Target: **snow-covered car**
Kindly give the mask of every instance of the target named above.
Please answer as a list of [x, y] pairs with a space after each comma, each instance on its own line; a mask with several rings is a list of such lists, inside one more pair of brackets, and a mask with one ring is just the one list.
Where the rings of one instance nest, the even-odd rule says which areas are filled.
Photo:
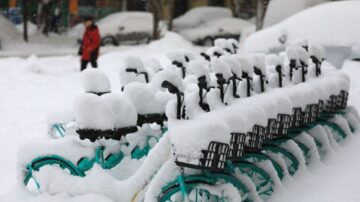
[[[103, 45], [118, 45], [124, 43], [147, 43], [151, 40], [153, 27], [153, 18], [151, 13], [147, 12], [119, 12], [112, 14], [105, 17], [96, 22], [100, 32], [102, 38], [100, 43]], [[80, 39], [84, 31], [84, 27], [81, 23], [73, 28], [69, 31], [69, 35], [74, 36]]]
[[233, 38], [239, 40], [243, 30], [247, 29], [254, 26], [253, 24], [247, 21], [241, 19], [231, 18], [222, 18], [215, 20], [210, 21], [199, 26], [195, 28], [187, 29], [181, 31], [178, 33], [188, 40], [193, 42], [195, 44], [199, 45], [212, 46], [215, 39], [220, 38]]
[[178, 17], [173, 20], [173, 29], [176, 33], [182, 30], [187, 29], [195, 28], [207, 22], [217, 19], [225, 18], [229, 18], [232, 17], [232, 13], [230, 9], [218, 7], [198, 7], [190, 10], [183, 15]]
[[319, 4], [328, 2], [330, 0], [298, 0], [294, 1], [284, 0], [271, 0], [268, 5], [264, 19], [264, 27], [268, 27], [280, 22], [285, 19], [301, 11], [311, 7]]
[[359, 56], [359, 50], [360, 38], [360, 28], [359, 24], [360, 20], [360, 14], [359, 10], [360, 6], [360, 1], [340, 1], [338, 2], [334, 2], [322, 4], [302, 11], [283, 21], [275, 25], [262, 30], [251, 35], [244, 41], [244, 52], [249, 53], [254, 52], [277, 53], [284, 50], [286, 46], [290, 44], [295, 40], [299, 38], [307, 39], [310, 43], [324, 46], [326, 50], [328, 59], [335, 66], [340, 67], [345, 59], [352, 59]]

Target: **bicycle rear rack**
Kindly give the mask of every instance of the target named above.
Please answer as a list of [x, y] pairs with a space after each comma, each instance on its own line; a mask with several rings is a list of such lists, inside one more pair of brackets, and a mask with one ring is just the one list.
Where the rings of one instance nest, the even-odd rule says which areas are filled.
[[215, 172], [222, 172], [225, 167], [225, 162], [227, 158], [229, 150], [229, 145], [225, 143], [223, 143], [212, 141], [209, 145], [207, 150], [202, 150], [203, 155], [202, 156], [199, 160], [199, 164], [193, 164], [186, 162], [182, 162], [177, 159], [175, 161], [176, 165], [183, 167], [202, 170], [207, 170]]
[[262, 144], [265, 139], [265, 127], [263, 127], [259, 125], [254, 125], [253, 130], [252, 132], [248, 132], [248, 136], [249, 138], [247, 142], [244, 147], [245, 149], [245, 151], [260, 151], [262, 148]]
[[138, 114], [138, 118], [137, 123], [138, 126], [141, 126], [146, 123], [156, 123], [162, 126], [163, 126], [165, 121], [167, 121], [167, 119], [166, 114], [157, 114], [153, 113], [155, 114]]
[[237, 161], [239, 161], [242, 156], [244, 151], [244, 147], [246, 139], [246, 134], [244, 133], [231, 133], [230, 150], [227, 159], [234, 162]]

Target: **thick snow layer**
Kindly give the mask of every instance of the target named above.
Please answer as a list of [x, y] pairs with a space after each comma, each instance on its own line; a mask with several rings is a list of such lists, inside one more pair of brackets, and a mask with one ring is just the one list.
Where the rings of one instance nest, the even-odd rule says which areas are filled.
[[[0, 106], [0, 111], [6, 115], [0, 118], [4, 126], [0, 130], [0, 134], [10, 134], [1, 136], [0, 149], [4, 155], [0, 159], [3, 164], [0, 170], [9, 174], [0, 176], [0, 186], [4, 191], [15, 178], [15, 168], [13, 164], [16, 154], [16, 146], [20, 141], [31, 142], [41, 135], [45, 135], [46, 122], [43, 120], [44, 114], [51, 107], [59, 109], [71, 104], [75, 95], [81, 93], [80, 82], [80, 74], [66, 71], [59, 75], [45, 74], [36, 74], [22, 69], [28, 61], [18, 58], [0, 59], [0, 73], [7, 76], [1, 79], [2, 91], [7, 96], [1, 101], [5, 103]], [[46, 178], [53, 180], [48, 187], [52, 194], [66, 192], [73, 196], [89, 193], [105, 194], [115, 201], [130, 201], [136, 192], [144, 188], [151, 178], [169, 158], [170, 143], [162, 144], [162, 140], [167, 141], [168, 133], [160, 139], [159, 146], [155, 146], [150, 152], [139, 172], [125, 181], [113, 183], [113, 178], [107, 175], [105, 171], [96, 167], [87, 178], [69, 177], [67, 173], [54, 171], [51, 178]], [[113, 53], [100, 57], [99, 65], [113, 83], [118, 82], [118, 78], [113, 76], [119, 61], [123, 61], [125, 55], [133, 55], [134, 52], [145, 57], [144, 51], [152, 51], [156, 54], [162, 54], [172, 47], [186, 46], [189, 44], [177, 41], [173, 44], [166, 40], [173, 39], [182, 39], [175, 34], [164, 40], [161, 40], [154, 44], [137, 49], [130, 50], [123, 53]], [[337, 169], [323, 172], [321, 166], [318, 172], [327, 176], [315, 181], [320, 187], [313, 187], [308, 191], [295, 190], [295, 194], [284, 199], [274, 201], [292, 201], [292, 197], [300, 192], [327, 196], [325, 192], [310, 192], [314, 189], [326, 187], [329, 182], [329, 176], [334, 176], [342, 180], [344, 176], [343, 169], [357, 176], [359, 162], [354, 159], [352, 154], [359, 150], [356, 139], [347, 143], [356, 144], [348, 150], [340, 148], [339, 152], [347, 151], [345, 158], [339, 158], [329, 164]], [[240, 115], [263, 124], [267, 124], [267, 114], [260, 104], [249, 102], [243, 102], [243, 106], [233, 110]], [[342, 185], [337, 184], [337, 180], [333, 180], [334, 188], [331, 193], [336, 193], [335, 202], [344, 198], [353, 201], [347, 197], [356, 196], [358, 190], [350, 189], [357, 186], [353, 176], [346, 175]], [[54, 58], [43, 59], [39, 57], [38, 62], [48, 69], [53, 68], [52, 63], [60, 65], [68, 64], [76, 69], [78, 58], [67, 58], [59, 61]], [[43, 149], [35, 150], [29, 144], [29, 148], [37, 152], [35, 156], [45, 151], [59, 151], [70, 153], [68, 149], [55, 139], [53, 144], [44, 142]], [[353, 79], [351, 93], [356, 87], [356, 72], [359, 66], [357, 62], [349, 62], [345, 68]], [[45, 200], [54, 200], [61, 196], [57, 195]], [[117, 194], [109, 193], [114, 187]], [[97, 197], [101, 201], [106, 201], [105, 197]], [[349, 100], [358, 107], [358, 103], [351, 99]], [[309, 182], [313, 182], [314, 176], [310, 176]], [[308, 82], [314, 86], [315, 79]], [[334, 78], [329, 79], [328, 83], [334, 82]], [[114, 86], [115, 90], [120, 91], [119, 87]], [[9, 201], [8, 197], [0, 200]], [[347, 166], [348, 162], [352, 162], [351, 166]], [[335, 83], [336, 92], [339, 88]], [[357, 93], [349, 95], [356, 97]], [[228, 119], [233, 120], [230, 114]], [[75, 151], [77, 155], [82, 153]], [[26, 96], [26, 101], [22, 98]], [[349, 184], [353, 186], [349, 189]], [[69, 198], [67, 194], [64, 198]], [[307, 189], [309, 184], [305, 185]], [[308, 177], [303, 175], [300, 177]]]
[[248, 57], [242, 56], [237, 56], [236, 58], [240, 64], [240, 65], [242, 69], [242, 71], [246, 72], [251, 77], [253, 73], [254, 69], [253, 71], [253, 64], [252, 64], [250, 59]]
[[[247, 21], [237, 18], [220, 18], [222, 19], [213, 20], [209, 22], [207, 22], [198, 27], [181, 30], [179, 33], [187, 39], [191, 41], [196, 41], [201, 40], [207, 37], [215, 37], [219, 35], [219, 31], [222, 35], [223, 33], [231, 35], [242, 35], [243, 30], [245, 30], [254, 26], [253, 24]], [[219, 47], [224, 48], [223, 44]], [[231, 47], [230, 52], [234, 49]]]
[[[34, 142], [23, 144], [21, 148], [21, 152], [18, 156], [18, 166], [23, 168], [34, 159], [40, 156], [47, 155], [53, 155], [55, 154], [64, 158], [70, 161], [76, 165], [80, 158], [85, 157], [92, 157], [94, 154], [94, 149], [95, 143], [91, 146], [87, 146], [83, 145], [78, 137], [74, 136], [69, 136], [59, 139], [51, 139], [41, 138], [43, 139], [37, 138]], [[17, 180], [21, 181], [22, 179], [20, 178]], [[19, 169], [18, 172], [22, 172]]]
[[110, 92], [111, 90], [110, 82], [106, 75], [100, 70], [99, 69], [91, 68], [87, 68], [80, 74], [82, 74], [81, 79], [84, 91], [87, 92], [97, 93], [101, 93]]
[[155, 97], [155, 91], [151, 85], [149, 84], [139, 83], [135, 82], [129, 84], [125, 87], [124, 92], [126, 96], [136, 108], [138, 114], [164, 113], [165, 111], [165, 105], [162, 105], [164, 104], [158, 102]]
[[124, 64], [126, 68], [135, 68], [138, 72], [142, 72], [145, 71], [145, 68], [143, 63], [141, 59], [137, 57], [133, 56], [130, 56], [125, 58]]
[[88, 193], [93, 193], [108, 197], [114, 201], [131, 201], [139, 191], [145, 189], [150, 179], [154, 177], [160, 168], [170, 157], [171, 146], [168, 138], [165, 135], [159, 142], [156, 147], [149, 152], [148, 156], [144, 161], [142, 165], [135, 174], [124, 180], [118, 181], [107, 173], [105, 170], [96, 165], [87, 174], [85, 178], [71, 176], [64, 172], [59, 168], [49, 167], [43, 169], [49, 172], [43, 172], [39, 173], [38, 179], [42, 185], [42, 190], [54, 194], [66, 193], [72, 196], [84, 195]]
[[74, 105], [74, 109], [76, 124], [78, 128], [85, 129], [98, 129], [102, 130], [113, 129], [115, 122], [111, 108], [102, 101], [101, 97], [97, 96], [96, 94], [85, 93], [78, 96], [75, 101]]
[[272, 0], [268, 5], [264, 20], [264, 27], [268, 27], [277, 23], [301, 11], [309, 7], [313, 6], [317, 4], [326, 2], [326, 0], [298, 0], [294, 1], [282, 0]]
[[168, 81], [169, 82], [179, 89], [182, 93], [184, 90], [184, 86], [183, 82], [179, 76], [177, 75], [175, 71], [169, 70], [163, 70], [156, 74], [151, 82], [151, 86], [152, 85], [154, 89], [159, 90], [163, 89], [162, 84], [164, 81]]
[[315, 44], [327, 47], [351, 47], [352, 45], [360, 42], [360, 29], [357, 23], [360, 19], [360, 15], [358, 11], [360, 5], [360, 1], [343, 1], [339, 2], [332, 2], [307, 9], [287, 19], [276, 25], [272, 26], [253, 34], [246, 39], [244, 46], [244, 52], [268, 52], [272, 49], [284, 47], [279, 40], [281, 38], [285, 38], [286, 45], [299, 38], [304, 38], [308, 40], [310, 44]]
[[114, 119], [115, 119], [115, 123], [114, 124], [115, 128], [120, 128], [132, 126], [136, 126], [137, 122], [137, 112], [133, 104], [122, 95], [113, 93], [108, 93], [110, 94], [105, 94], [101, 96], [101, 97], [105, 103], [106, 104], [107, 104], [113, 113]]
[[271, 65], [275, 66], [280, 65], [282, 65], [283, 61], [283, 58], [281, 56], [274, 54], [268, 54], [270, 55], [266, 55], [266, 65], [270, 66]]
[[189, 63], [189, 70], [198, 78], [204, 76], [205, 76], [207, 82], [209, 86], [210, 82], [211, 84], [210, 76], [209, 72], [206, 67], [206, 63], [205, 63], [201, 60], [194, 60]]
[[[153, 18], [151, 13], [145, 12], [119, 12], [112, 14], [105, 17], [96, 22], [96, 23], [99, 28], [100, 33], [102, 37], [109, 35], [114, 36], [117, 34], [127, 34], [137, 32], [148, 33], [149, 35], [152, 31], [152, 24]], [[83, 24], [78, 24], [68, 31], [70, 36], [74, 36], [78, 38], [81, 38], [85, 30]], [[121, 27], [124, 29], [120, 30], [120, 28]]]
[[226, 53], [222, 48], [214, 46], [215, 47], [211, 47], [206, 50], [206, 54], [210, 56], [212, 58], [217, 58], [221, 56], [226, 54]]
[[238, 77], [239, 78], [243, 77], [242, 76], [242, 70], [241, 66], [236, 58], [236, 56], [234, 55], [224, 55], [226, 56], [222, 56], [221, 55], [220, 60], [226, 61], [225, 62], [228, 66], [230, 68], [231, 72], [232, 73]]
[[[199, 158], [202, 156], [201, 150], [207, 150], [208, 146], [211, 141], [215, 141], [223, 143], [229, 143], [230, 139], [230, 130], [228, 126], [223, 122], [217, 119], [211, 119], [208, 118], [204, 119], [193, 119], [192, 121], [174, 120], [169, 121], [169, 130], [167, 135], [170, 135], [170, 140], [174, 147], [174, 152], [178, 160], [182, 162], [186, 162], [198, 165]], [[188, 140], [190, 141], [183, 141]]]
[[213, 58], [211, 61], [210, 65], [210, 69], [211, 69], [213, 73], [218, 74], [223, 74], [221, 75], [225, 78], [226, 82], [232, 75], [231, 71], [228, 65], [225, 61], [221, 61], [223, 60], [217, 58]]
[[253, 54], [250, 56], [252, 61], [253, 66], [259, 69], [263, 75], [266, 75], [266, 67], [265, 60], [266, 56], [265, 54], [257, 53], [258, 54]]
[[[24, 144], [28, 145], [32, 142], [36, 142], [40, 138], [48, 138], [47, 130], [48, 124], [46, 117], [48, 113], [56, 111], [72, 111], [74, 100], [83, 90], [81, 83], [81, 74], [79, 73], [80, 59], [78, 56], [69, 56], [35, 57], [34, 55], [33, 59], [13, 57], [0, 59], [0, 65], [1, 101], [0, 109], [2, 116], [0, 116], [1, 123], [0, 132], [0, 152], [5, 155], [0, 155], [0, 161], [2, 165], [0, 171], [8, 174], [0, 176], [0, 194], [7, 192], [14, 185], [17, 178], [17, 155], [24, 152], [18, 152], [20, 145]], [[154, 41], [147, 45], [143, 45], [130, 47], [124, 46], [114, 48], [111, 53], [100, 55], [98, 62], [99, 67], [108, 77], [111, 83], [113, 92], [120, 92], [120, 85], [116, 85], [119, 81], [117, 72], [119, 64], [123, 64], [125, 57], [130, 55], [141, 56], [142, 61], [154, 57], [159, 60], [162, 65], [166, 64], [168, 61], [165, 56], [168, 51], [179, 49], [187, 49], [196, 51], [191, 43], [175, 33], [168, 32], [161, 40]], [[19, 196], [3, 196], [0, 201], [11, 201], [13, 198], [19, 201], [71, 201], [72, 197], [62, 194], [54, 196], [45, 194], [43, 197], [35, 198], [31, 195], [26, 195], [26, 198]], [[69, 152], [67, 146], [72, 147], [69, 143], [66, 147], [58, 143], [59, 140], [54, 140], [54, 144], [60, 145], [58, 147], [44, 144], [44, 149], [53, 148], [54, 151], [64, 148]], [[31, 52], [37, 51], [52, 52], [46, 44], [34, 48]], [[38, 67], [39, 72], [28, 70], [29, 62]], [[52, 44], [57, 37], [51, 35], [48, 43]], [[35, 150], [31, 147], [34, 152], [39, 152], [34, 157], [42, 154], [44, 150]], [[56, 50], [62, 50], [63, 44], [57, 44]], [[76, 43], [67, 37], [68, 43]], [[105, 197], [98, 197], [100, 201], [105, 201]], [[20, 190], [16, 189], [15, 193], [20, 195]], [[79, 201], [76, 199], [83, 197], [75, 197], [73, 201]], [[130, 200], [119, 200], [121, 201], [131, 201]], [[152, 166], [147, 166], [147, 169]], [[69, 188], [74, 187], [69, 185]], [[3, 31], [2, 26], [0, 30]]]
[[183, 29], [192, 28], [193, 28], [205, 22], [221, 18], [231, 17], [232, 15], [230, 10], [226, 8], [214, 7], [198, 7], [192, 9], [183, 15], [177, 18], [173, 21], [174, 30], [179, 31]]

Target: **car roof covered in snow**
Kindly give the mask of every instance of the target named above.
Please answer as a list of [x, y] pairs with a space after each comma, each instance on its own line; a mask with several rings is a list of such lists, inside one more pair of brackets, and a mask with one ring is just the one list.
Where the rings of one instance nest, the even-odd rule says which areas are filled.
[[230, 18], [232, 17], [228, 18], [222, 18], [213, 20], [203, 24], [195, 29], [186, 29], [180, 32], [181, 35], [190, 40], [195, 40], [209, 36], [213, 36], [219, 34], [219, 30], [221, 30], [220, 34], [241, 34], [241, 33], [244, 29], [255, 25], [247, 21], [241, 19], [235, 18]]
[[198, 7], [190, 10], [183, 15], [175, 19], [174, 18], [173, 24], [174, 30], [179, 31], [183, 29], [185, 29], [195, 27], [199, 25], [208, 21], [209, 21], [222, 18], [228, 18], [232, 16], [231, 10], [227, 9], [228, 8], [212, 7]]
[[[310, 43], [331, 47], [351, 47], [353, 44], [360, 43], [360, 27], [357, 22], [360, 22], [360, 14], [359, 10], [360, 6], [360, 1], [343, 1], [339, 2], [332, 2], [313, 7], [303, 11], [275, 25], [250, 35], [246, 40], [244, 46], [244, 52], [268, 52], [272, 49], [277, 49], [289, 44], [297, 38], [303, 38], [308, 39]], [[280, 37], [284, 40], [285, 44], [280, 43]]]
[[[151, 33], [153, 26], [153, 17], [151, 13], [147, 12], [134, 11], [132, 12], [117, 12], [109, 15], [97, 21], [96, 24], [99, 28], [100, 33], [102, 37], [108, 35], [113, 35], [120, 32], [120, 27], [123, 27], [122, 33], [141, 32]], [[81, 37], [84, 31], [84, 27], [81, 23], [75, 26], [68, 32], [70, 36], [74, 36]]]

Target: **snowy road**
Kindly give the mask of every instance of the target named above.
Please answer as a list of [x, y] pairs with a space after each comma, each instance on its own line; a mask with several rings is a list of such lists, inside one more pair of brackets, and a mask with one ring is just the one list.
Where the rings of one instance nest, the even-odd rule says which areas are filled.
[[[16, 171], [17, 151], [20, 145], [46, 136], [46, 116], [47, 112], [70, 109], [74, 98], [81, 90], [78, 69], [79, 58], [70, 56], [63, 57], [37, 58], [22, 59], [16, 58], [0, 59], [0, 126], [0, 173], [0, 195], [8, 191], [16, 183]], [[360, 201], [360, 160], [357, 156], [360, 152], [360, 135], [347, 139], [343, 146], [336, 148], [334, 153], [328, 156], [326, 160], [320, 164], [312, 166], [309, 171], [300, 173], [292, 180], [286, 182], [283, 188], [277, 191], [270, 201], [275, 202], [301, 201], [312, 202], [333, 202], [344, 201], [351, 202]], [[145, 48], [135, 48], [127, 51], [110, 53], [101, 57], [99, 63], [109, 77], [113, 85], [118, 83], [117, 69], [124, 55], [134, 54], [148, 57], [150, 53], [157, 56], [175, 48], [190, 48], [188, 44], [181, 43], [170, 46], [167, 40], [163, 44], [150, 45]], [[352, 78], [352, 83], [350, 95], [350, 103], [360, 109], [360, 83], [357, 79], [360, 74], [360, 63], [352, 62], [347, 62], [343, 68]], [[113, 90], [118, 90], [118, 86], [113, 86]]]

